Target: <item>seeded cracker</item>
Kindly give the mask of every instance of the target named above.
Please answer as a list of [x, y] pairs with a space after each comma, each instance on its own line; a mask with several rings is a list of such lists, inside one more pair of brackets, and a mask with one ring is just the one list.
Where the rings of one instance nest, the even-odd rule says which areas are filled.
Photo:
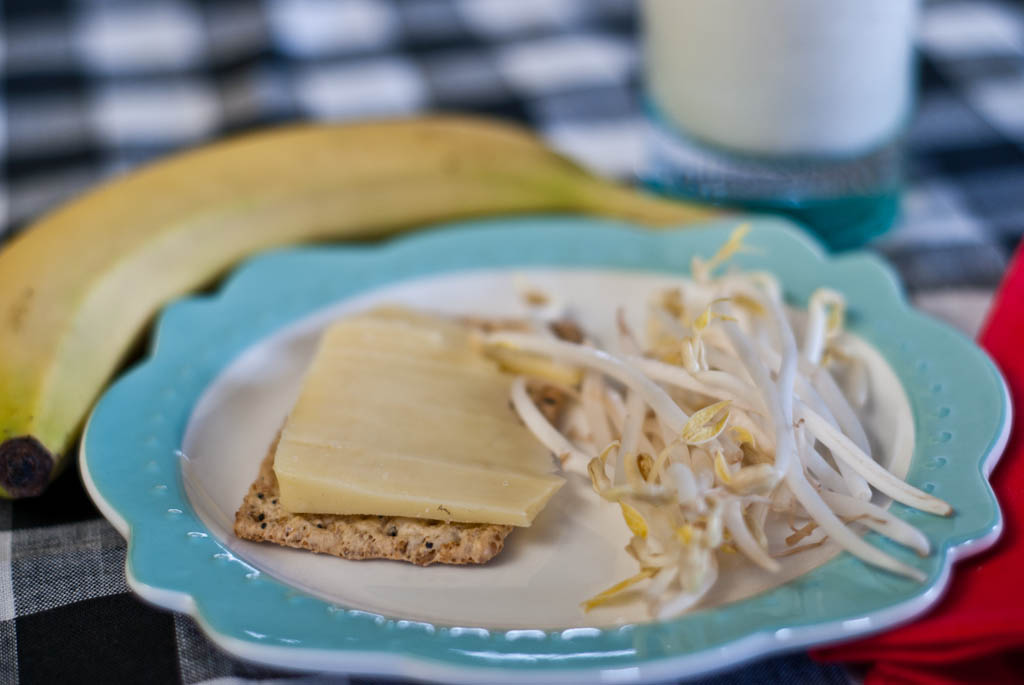
[[235, 518], [234, 531], [238, 537], [254, 541], [264, 541], [350, 559], [389, 559], [405, 561], [424, 566], [434, 563], [457, 564], [486, 563], [503, 549], [505, 538], [514, 528], [507, 525], [446, 522], [437, 520], [367, 515], [294, 514], [284, 510], [277, 502], [279, 491], [273, 468], [273, 456], [278, 442], [276, 437], [263, 461], [257, 478], [250, 488]]
[[[509, 525], [461, 523], [419, 518], [364, 515], [296, 514], [286, 511], [278, 504], [279, 486], [272, 466], [280, 433], [275, 438], [261, 464], [258, 475], [236, 513], [234, 532], [240, 538], [258, 542], [268, 542], [354, 560], [383, 559], [406, 561], [423, 566], [435, 563], [452, 564], [484, 564], [502, 551], [505, 539], [514, 527]], [[544, 384], [529, 387], [531, 396], [549, 421], [556, 422], [569, 399], [560, 389]], [[481, 319], [463, 321], [468, 325], [484, 330], [515, 329], [520, 323], [508, 321], [495, 322]], [[567, 329], [555, 331], [559, 337], [565, 337]], [[568, 328], [572, 323], [561, 323]]]
[[[285, 511], [278, 503], [279, 488], [273, 469], [273, 456], [277, 446], [279, 434], [270, 446], [256, 478], [236, 514], [234, 532], [240, 538], [260, 542], [269, 542], [350, 559], [388, 559], [405, 561], [424, 566], [434, 563], [455, 564], [484, 564], [502, 551], [506, 536], [513, 530], [513, 526], [493, 524], [474, 524], [415, 518], [361, 515], [295, 514]], [[565, 405], [566, 396], [554, 387], [542, 386], [531, 390], [542, 411], [553, 421]]]

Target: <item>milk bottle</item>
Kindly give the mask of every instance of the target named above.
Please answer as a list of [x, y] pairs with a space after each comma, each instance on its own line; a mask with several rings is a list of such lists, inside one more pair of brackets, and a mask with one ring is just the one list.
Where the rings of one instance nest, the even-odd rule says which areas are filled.
[[652, 126], [648, 180], [667, 190], [728, 203], [788, 211], [820, 231], [833, 245], [853, 244], [892, 221], [899, 188], [899, 135], [911, 111], [913, 86], [913, 34], [918, 8], [918, 0], [644, 0], [643, 17], [646, 98]]

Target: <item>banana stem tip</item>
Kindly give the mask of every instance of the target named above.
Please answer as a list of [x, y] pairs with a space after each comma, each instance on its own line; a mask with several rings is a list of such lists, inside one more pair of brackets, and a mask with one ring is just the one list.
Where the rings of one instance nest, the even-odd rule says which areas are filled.
[[0, 494], [5, 494], [11, 498], [31, 497], [41, 494], [49, 482], [54, 465], [53, 455], [36, 438], [29, 436], [22, 436], [4, 440], [0, 445]]

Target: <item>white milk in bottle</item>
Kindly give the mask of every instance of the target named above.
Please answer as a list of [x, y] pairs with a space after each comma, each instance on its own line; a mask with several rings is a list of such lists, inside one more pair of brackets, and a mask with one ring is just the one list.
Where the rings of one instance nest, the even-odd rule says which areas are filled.
[[892, 190], [895, 155], [887, 148], [900, 134], [912, 105], [914, 78], [913, 36], [918, 9], [918, 0], [643, 0], [643, 28], [647, 106], [657, 126], [679, 138], [675, 151], [658, 150], [662, 167], [668, 162], [679, 166], [678, 177], [684, 192], [726, 202], [735, 199], [793, 206], [852, 196], [875, 196]]

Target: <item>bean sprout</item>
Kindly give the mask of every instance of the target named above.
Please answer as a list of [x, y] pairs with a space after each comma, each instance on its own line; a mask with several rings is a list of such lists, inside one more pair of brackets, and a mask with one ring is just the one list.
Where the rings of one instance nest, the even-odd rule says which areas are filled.
[[[587, 436], [573, 440], [563, 433], [571, 427], [552, 425], [533, 403], [522, 375], [512, 384], [512, 406], [529, 429], [555, 454], [586, 470], [596, 493], [604, 500], [617, 504], [632, 535], [626, 550], [638, 563], [639, 571], [583, 603], [586, 610], [605, 604], [632, 586], [640, 586], [653, 616], [666, 619], [696, 607], [719, 577], [718, 555], [730, 550], [771, 574], [780, 570], [778, 559], [819, 545], [828, 539], [869, 564], [922, 582], [924, 573], [866, 541], [860, 534], [868, 528], [923, 556], [930, 553], [929, 541], [921, 531], [870, 500], [873, 489], [909, 506], [937, 515], [952, 515], [951, 505], [896, 478], [873, 458], [867, 434], [854, 408], [866, 402], [868, 377], [863, 364], [842, 347], [845, 303], [839, 292], [821, 288], [811, 296], [799, 346], [779, 283], [766, 272], [715, 274], [732, 255], [742, 251], [743, 226], [712, 259], [693, 262], [694, 286], [654, 293], [648, 304], [645, 341], [628, 328], [623, 311], [614, 312], [619, 353], [600, 348], [593, 340], [576, 343], [544, 335], [501, 331], [483, 336], [484, 347], [508, 368], [556, 383], [575, 379], [566, 396], [576, 403], [571, 415], [573, 435], [585, 424]], [[794, 528], [782, 550], [769, 546], [768, 521], [781, 516]], [[831, 374], [839, 359], [843, 368], [859, 370], [852, 404]]]

